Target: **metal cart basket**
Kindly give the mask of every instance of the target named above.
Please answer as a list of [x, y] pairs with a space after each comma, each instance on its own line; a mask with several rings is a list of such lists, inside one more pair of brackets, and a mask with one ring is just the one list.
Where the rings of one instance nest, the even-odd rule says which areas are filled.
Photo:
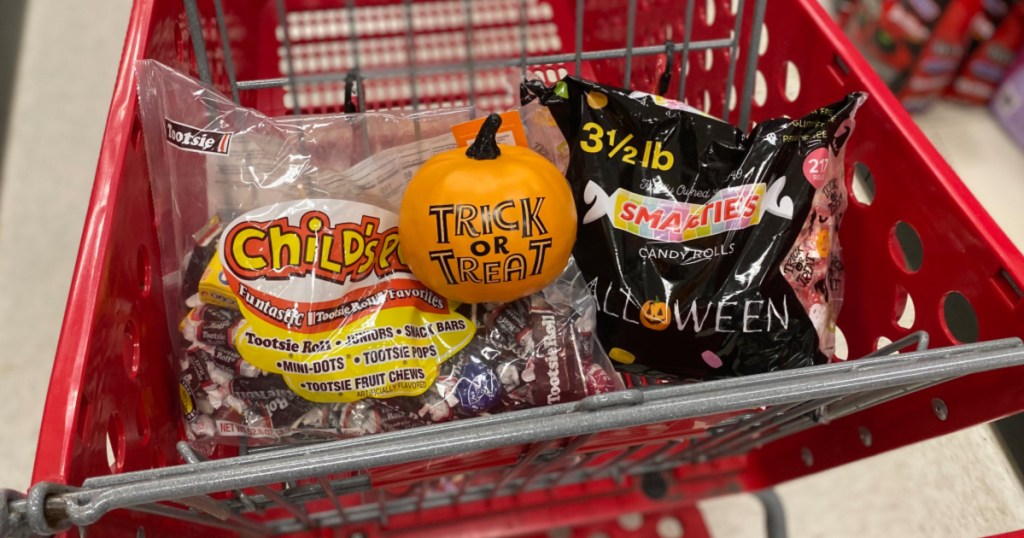
[[[33, 479], [28, 496], [5, 490], [0, 501], [0, 536], [28, 533], [100, 536], [556, 536], [706, 536], [695, 502], [709, 496], [763, 487], [1024, 410], [1024, 291], [1024, 260], [814, 0], [582, 0], [581, 0], [135, 0], [46, 404]], [[349, 440], [256, 451], [222, 449], [206, 462], [179, 441], [183, 432], [159, 277], [156, 234], [136, 99], [135, 60], [151, 57], [201, 78], [241, 103], [275, 115], [463, 104], [494, 111], [515, 105], [507, 80], [525, 74], [551, 81], [567, 72], [676, 98], [743, 126], [762, 118], [800, 114], [858, 89], [872, 95], [858, 115], [857, 140], [848, 150], [850, 202], [842, 234], [849, 289], [836, 332], [847, 349], [829, 365], [691, 385], [642, 386], [566, 404]]]

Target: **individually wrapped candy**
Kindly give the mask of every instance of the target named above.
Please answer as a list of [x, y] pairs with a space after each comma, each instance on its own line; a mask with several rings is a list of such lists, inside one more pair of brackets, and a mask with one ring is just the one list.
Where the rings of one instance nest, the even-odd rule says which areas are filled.
[[243, 359], [237, 351], [219, 346], [208, 346], [196, 343], [192, 345], [186, 353], [198, 356], [209, 365], [208, 370], [224, 371], [224, 375], [239, 375], [245, 377], [255, 377], [261, 374], [259, 370]]
[[[478, 327], [470, 341], [441, 367], [440, 376], [420, 395], [376, 399], [368, 398], [346, 403], [314, 403], [295, 394], [279, 374], [255, 370], [241, 372], [229, 369], [223, 359], [238, 355], [235, 351], [195, 344], [188, 348], [180, 376], [197, 410], [189, 424], [190, 434], [199, 441], [224, 440], [246, 437], [253, 445], [276, 441], [360, 436], [497, 413], [579, 400], [587, 396], [622, 389], [622, 385], [592, 333], [580, 331], [579, 319], [596, 314], [576, 269], [571, 263], [560, 280], [541, 292], [513, 303], [460, 307]], [[573, 295], [580, 299], [569, 305], [559, 300]]]
[[233, 348], [235, 336], [242, 325], [241, 315], [228, 309], [202, 304], [197, 308], [192, 309], [189, 314], [182, 322], [181, 332], [188, 341], [209, 346], [216, 346]]
[[182, 399], [190, 437], [202, 448], [246, 439], [249, 444], [351, 437], [428, 425], [530, 407], [568, 402], [623, 387], [594, 336], [596, 304], [572, 263], [556, 282], [534, 295], [510, 304], [458, 305], [447, 300], [415, 280], [398, 251], [396, 214], [408, 179], [429, 156], [455, 147], [451, 127], [470, 118], [467, 108], [412, 114], [373, 113], [273, 119], [239, 106], [185, 76], [150, 60], [139, 63], [141, 113], [150, 164], [168, 317], [175, 322]]

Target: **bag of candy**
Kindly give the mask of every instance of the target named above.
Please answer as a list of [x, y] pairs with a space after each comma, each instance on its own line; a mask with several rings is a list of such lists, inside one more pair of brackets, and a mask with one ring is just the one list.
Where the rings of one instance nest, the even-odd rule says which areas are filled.
[[854, 115], [867, 95], [856, 93], [796, 120], [776, 119], [762, 122], [749, 134], [682, 103], [640, 92], [631, 92], [567, 76], [549, 88], [534, 80], [523, 84], [524, 103], [536, 99], [548, 107], [571, 150], [567, 173], [579, 215], [578, 238], [573, 254], [599, 307], [597, 333], [619, 369], [659, 377], [702, 379], [757, 373], [824, 362], [833, 354], [835, 323], [843, 298], [843, 268], [837, 232], [847, 205], [843, 158], [845, 146], [855, 126]]
[[571, 262], [559, 280], [533, 295], [507, 305], [457, 305], [426, 287], [413, 276], [398, 250], [397, 213], [406, 184], [424, 160], [457, 146], [451, 128], [472, 118], [466, 108], [420, 113], [375, 113], [271, 118], [236, 104], [194, 80], [149, 59], [138, 64], [140, 105], [152, 182], [164, 295], [175, 346], [182, 402], [189, 435], [201, 447], [244, 439], [251, 444], [354, 436], [573, 400], [622, 387], [593, 334], [597, 308]]

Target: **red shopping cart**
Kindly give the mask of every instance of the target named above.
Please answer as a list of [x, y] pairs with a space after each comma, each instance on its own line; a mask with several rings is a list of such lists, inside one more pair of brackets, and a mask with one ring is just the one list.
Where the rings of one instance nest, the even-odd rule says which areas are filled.
[[[32, 488], [26, 497], [8, 490], [0, 503], [0, 536], [24, 530], [84, 536], [479, 536], [538, 535], [558, 526], [564, 536], [704, 535], [696, 500], [729, 492], [754, 490], [1023, 410], [1024, 348], [1016, 338], [1024, 333], [1024, 260], [814, 0], [708, 0], [442, 0], [421, 2], [376, 0], [137, 0], [134, 5], [44, 413]], [[838, 325], [848, 352], [827, 366], [683, 386], [639, 387], [570, 404], [344, 441], [258, 451], [220, 452], [206, 462], [179, 442], [183, 433], [159, 276], [155, 225], [132, 66], [139, 58], [153, 58], [203, 79], [241, 103], [275, 115], [466, 104], [487, 110], [514, 106], [507, 78], [527, 74], [551, 80], [567, 72], [676, 97], [743, 126], [764, 117], [799, 114], [853, 90], [872, 95], [858, 115], [857, 143], [847, 151], [852, 200], [842, 232], [849, 290]]]

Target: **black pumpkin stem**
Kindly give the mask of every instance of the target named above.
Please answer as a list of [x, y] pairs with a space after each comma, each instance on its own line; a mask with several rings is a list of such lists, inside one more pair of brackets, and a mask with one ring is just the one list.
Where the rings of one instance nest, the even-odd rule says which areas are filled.
[[502, 123], [502, 119], [500, 115], [496, 113], [491, 113], [486, 119], [482, 125], [473, 143], [466, 151], [466, 156], [476, 160], [493, 160], [500, 156], [501, 152], [496, 141], [496, 134]]

